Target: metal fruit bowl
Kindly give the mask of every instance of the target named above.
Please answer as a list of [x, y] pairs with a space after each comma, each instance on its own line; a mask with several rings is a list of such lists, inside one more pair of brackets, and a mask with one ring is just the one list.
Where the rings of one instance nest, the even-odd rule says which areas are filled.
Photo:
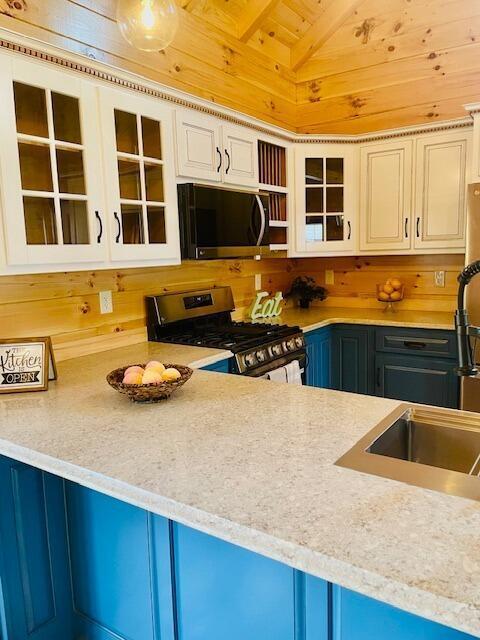
[[125, 371], [131, 366], [137, 366], [145, 368], [145, 364], [136, 364], [134, 365], [128, 365], [114, 370], [107, 375], [106, 380], [110, 386], [120, 393], [126, 395], [131, 401], [141, 403], [153, 403], [168, 399], [174, 391], [185, 384], [193, 374], [193, 370], [189, 367], [177, 364], [165, 364], [166, 368], [175, 368], [180, 372], [181, 377], [174, 381], [164, 381], [157, 383], [141, 384], [139, 385], [122, 383]]

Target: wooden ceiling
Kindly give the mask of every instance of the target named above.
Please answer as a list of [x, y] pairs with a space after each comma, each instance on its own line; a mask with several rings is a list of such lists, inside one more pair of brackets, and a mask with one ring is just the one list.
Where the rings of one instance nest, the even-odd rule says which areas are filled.
[[182, 25], [173, 43], [165, 52], [148, 54], [134, 50], [121, 38], [115, 23], [115, 0], [0, 0], [0, 25], [129, 70], [301, 133], [356, 134], [407, 125], [464, 117], [464, 103], [480, 101], [480, 0], [178, 0]]

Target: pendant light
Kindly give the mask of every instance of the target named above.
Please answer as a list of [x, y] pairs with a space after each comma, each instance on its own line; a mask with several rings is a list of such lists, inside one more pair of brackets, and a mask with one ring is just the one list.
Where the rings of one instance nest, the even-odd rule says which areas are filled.
[[178, 11], [174, 0], [118, 0], [117, 7], [117, 23], [122, 34], [129, 44], [143, 51], [159, 51], [165, 49], [174, 39], [178, 26]]

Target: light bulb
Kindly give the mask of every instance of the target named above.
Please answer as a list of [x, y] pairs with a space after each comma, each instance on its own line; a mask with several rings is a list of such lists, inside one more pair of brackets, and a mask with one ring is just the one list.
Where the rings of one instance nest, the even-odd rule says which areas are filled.
[[117, 21], [120, 31], [129, 44], [141, 50], [148, 51], [159, 51], [165, 49], [174, 39], [178, 26], [178, 12], [174, 0], [117, 0]]

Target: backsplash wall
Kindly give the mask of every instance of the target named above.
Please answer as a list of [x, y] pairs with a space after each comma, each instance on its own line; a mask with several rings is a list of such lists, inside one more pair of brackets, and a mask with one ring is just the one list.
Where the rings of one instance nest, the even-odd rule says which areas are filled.
[[[287, 289], [295, 275], [312, 274], [320, 285], [325, 282], [325, 268], [334, 270], [335, 285], [327, 285], [330, 297], [321, 305], [332, 306], [379, 307], [375, 297], [375, 286], [392, 276], [398, 276], [405, 284], [405, 299], [401, 304], [402, 308], [453, 311], [455, 307], [456, 277], [463, 265], [463, 256], [398, 256], [290, 259], [274, 258], [260, 261], [248, 260], [190, 261], [173, 267], [59, 273], [0, 277], [0, 339], [30, 336], [52, 335], [56, 358], [60, 360], [139, 342], [146, 338], [144, 305], [144, 295], [180, 290], [188, 290], [216, 285], [231, 285], [237, 309], [236, 317], [241, 318], [255, 293], [255, 273], [262, 273], [262, 289], [271, 291]], [[113, 314], [100, 315], [98, 291], [113, 290]], [[441, 288], [434, 287], [434, 273], [437, 269], [446, 271], [446, 286]]]
[[[52, 335], [56, 359], [61, 360], [139, 342], [146, 339], [144, 296], [171, 291], [183, 291], [218, 285], [230, 285], [233, 291], [238, 317], [242, 317], [246, 306], [251, 302], [255, 292], [255, 273], [262, 273], [262, 288], [266, 290], [286, 290], [292, 279], [293, 261], [280, 258], [259, 261], [251, 260], [188, 261], [172, 267], [88, 271], [0, 277], [0, 338]], [[98, 292], [108, 290], [113, 292], [113, 314], [100, 314]]]
[[[464, 264], [464, 255], [418, 255], [416, 256], [372, 256], [299, 259], [295, 261], [295, 271], [300, 275], [306, 274], [314, 277], [318, 283], [323, 285], [329, 290], [329, 297], [325, 302], [319, 303], [325, 306], [348, 307], [378, 308], [379, 304], [376, 298], [376, 285], [385, 283], [388, 278], [398, 277], [405, 286], [404, 299], [400, 304], [402, 309], [444, 311], [448, 312], [456, 310], [457, 283], [456, 279]], [[435, 271], [445, 271], [445, 287], [435, 287]], [[327, 269], [334, 271], [334, 285], [325, 284], [325, 273]]]

